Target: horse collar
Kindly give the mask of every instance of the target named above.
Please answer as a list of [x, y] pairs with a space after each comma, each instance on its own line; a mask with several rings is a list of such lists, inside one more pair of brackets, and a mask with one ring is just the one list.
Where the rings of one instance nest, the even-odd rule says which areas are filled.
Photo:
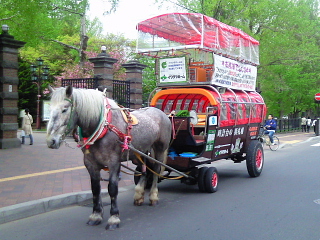
[[[104, 101], [104, 105], [100, 119], [100, 123], [95, 131], [91, 136], [87, 138], [83, 137], [84, 145], [80, 146], [81, 148], [86, 147], [84, 148], [89, 149], [91, 145], [93, 145], [97, 140], [102, 138], [107, 134], [108, 130], [112, 131], [113, 132], [118, 136], [120, 140], [127, 143], [131, 141], [130, 131], [131, 129], [131, 124], [129, 123], [128, 129], [128, 133], [127, 135], [121, 132], [116, 126], [111, 123], [112, 121], [112, 115], [111, 106], [107, 98], [105, 98]], [[124, 146], [124, 149], [126, 149], [126, 146]], [[81, 128], [80, 131], [81, 133]]]

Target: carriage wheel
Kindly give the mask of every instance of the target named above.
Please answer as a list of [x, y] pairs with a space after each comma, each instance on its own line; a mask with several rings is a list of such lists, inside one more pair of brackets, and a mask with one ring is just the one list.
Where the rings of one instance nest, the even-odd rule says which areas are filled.
[[[153, 174], [151, 174], [147, 169], [147, 175], [146, 179], [147, 183], [146, 184], [146, 189], [150, 189], [152, 185], [153, 178]], [[136, 186], [139, 182], [141, 176], [139, 175], [134, 175], [134, 182]], [[138, 165], [135, 170], [141, 172], [141, 167], [142, 166]]]
[[218, 187], [218, 173], [216, 168], [214, 167], [210, 167], [205, 173], [205, 180], [204, 178], [205, 188], [206, 192], [211, 193], [213, 193], [217, 191]]
[[203, 167], [199, 169], [198, 178], [198, 187], [201, 192], [205, 192], [206, 191], [205, 182], [205, 174], [208, 169], [208, 167]]
[[255, 141], [251, 141], [247, 150], [246, 157], [246, 162], [247, 170], [250, 176], [253, 177], [257, 177], [261, 174], [263, 167], [264, 161], [264, 157], [263, 148], [261, 144], [258, 140], [253, 140]]

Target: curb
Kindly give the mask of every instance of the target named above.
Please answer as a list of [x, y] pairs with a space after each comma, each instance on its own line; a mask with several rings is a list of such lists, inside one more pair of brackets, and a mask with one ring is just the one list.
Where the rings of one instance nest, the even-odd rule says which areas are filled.
[[[82, 191], [84, 192], [71, 193], [45, 198], [18, 204], [1, 208], [0, 209], [0, 224], [6, 223], [24, 218], [25, 218], [40, 214], [59, 209], [65, 207], [75, 205], [80, 205], [85, 203], [89, 200], [92, 200], [92, 191]], [[131, 189], [133, 185], [123, 187], [119, 187], [119, 193], [124, 192]], [[101, 190], [101, 197], [106, 197], [108, 192], [107, 190]]]

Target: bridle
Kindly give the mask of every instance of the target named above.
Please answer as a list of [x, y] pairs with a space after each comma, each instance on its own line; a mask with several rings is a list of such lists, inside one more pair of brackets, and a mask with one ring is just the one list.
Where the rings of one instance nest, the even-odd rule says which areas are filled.
[[62, 135], [62, 140], [64, 140], [67, 135], [75, 128], [71, 127], [72, 123], [72, 121], [74, 113], [74, 105], [73, 98], [69, 99], [70, 98], [65, 98], [64, 100], [69, 102], [71, 105], [71, 110], [69, 120], [67, 124], [67, 126], [63, 134]]

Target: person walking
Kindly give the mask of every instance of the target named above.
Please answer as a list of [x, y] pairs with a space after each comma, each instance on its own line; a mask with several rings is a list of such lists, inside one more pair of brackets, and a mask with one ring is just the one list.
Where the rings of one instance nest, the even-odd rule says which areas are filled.
[[310, 117], [308, 116], [306, 123], [307, 132], [309, 133], [311, 125], [312, 125], [312, 121]]
[[[29, 109], [27, 107], [25, 110], [25, 115], [23, 116], [22, 123], [22, 130], [24, 130], [25, 134], [25, 135], [29, 135], [30, 139], [30, 145], [33, 145], [33, 137], [32, 126], [31, 126], [33, 122], [33, 118], [32, 117], [29, 113]], [[25, 136], [22, 136], [22, 144], [25, 144]]]
[[306, 128], [307, 120], [304, 116], [303, 118], [302, 116], [301, 123], [302, 132], [306, 132]]
[[317, 118], [315, 118], [312, 123], [312, 126], [314, 127], [314, 131], [316, 134], [316, 128]]
[[268, 120], [266, 121], [264, 129], [265, 129], [265, 134], [269, 135], [269, 138], [272, 145], [277, 145], [274, 142], [273, 136], [275, 133], [277, 127], [277, 123], [276, 122], [273, 118], [273, 115], [271, 114], [268, 115]]

